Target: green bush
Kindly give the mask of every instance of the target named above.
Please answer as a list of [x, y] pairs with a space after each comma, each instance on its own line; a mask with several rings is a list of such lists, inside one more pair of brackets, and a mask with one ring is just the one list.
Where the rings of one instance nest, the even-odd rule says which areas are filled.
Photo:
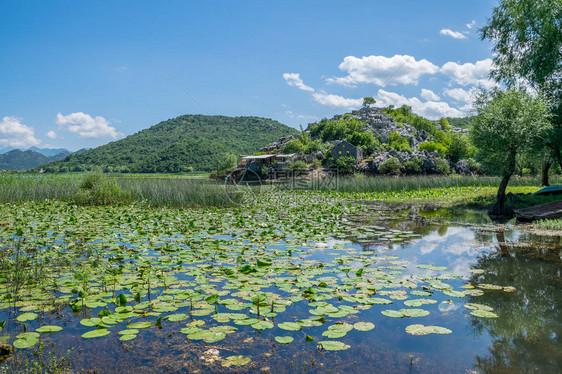
[[451, 143], [447, 149], [446, 155], [452, 162], [456, 162], [462, 159], [466, 159], [472, 156], [473, 151], [470, 145], [469, 140], [467, 135], [461, 134], [453, 134], [451, 139]]
[[340, 156], [335, 162], [335, 166], [339, 174], [350, 174], [354, 172], [355, 171], [356, 163], [356, 159], [350, 156]]
[[312, 166], [314, 169], [318, 169], [322, 168], [322, 163], [318, 158], [317, 160], [316, 158], [312, 160]]
[[365, 151], [365, 155], [371, 154], [377, 149], [381, 149], [381, 144], [379, 140], [374, 137], [372, 133], [368, 132], [355, 132], [345, 139], [350, 143], [356, 146], [361, 147]]
[[295, 169], [308, 169], [308, 165], [303, 161], [302, 160], [298, 160], [294, 162], [289, 164], [288, 167], [288, 168]]
[[408, 140], [397, 132], [393, 131], [389, 133], [387, 146], [398, 151], [411, 151], [411, 149]]
[[447, 150], [446, 146], [440, 143], [432, 141], [428, 141], [430, 142], [425, 142], [419, 145], [419, 151], [426, 150], [431, 153], [432, 152], [437, 151], [438, 153], [441, 157], [445, 157]]
[[442, 173], [444, 174], [448, 174], [450, 171], [449, 163], [445, 160], [440, 158], [436, 159], [434, 159], [435, 167], [438, 170]]
[[101, 173], [93, 173], [84, 176], [74, 197], [75, 203], [79, 205], [111, 205], [126, 201], [126, 194], [121, 189], [118, 183], [113, 179]]
[[406, 173], [410, 173], [411, 174], [420, 172], [422, 163], [424, 161], [420, 158], [415, 157], [417, 158], [412, 158], [411, 160], [404, 162], [404, 165]]
[[396, 174], [396, 175], [400, 174], [401, 169], [402, 165], [399, 159], [395, 157], [392, 157], [382, 163], [379, 167], [379, 171], [383, 174]]
[[303, 154], [304, 152], [304, 148], [300, 140], [298, 139], [293, 139], [287, 143], [283, 149], [283, 153], [288, 153], [286, 154], [294, 153]]

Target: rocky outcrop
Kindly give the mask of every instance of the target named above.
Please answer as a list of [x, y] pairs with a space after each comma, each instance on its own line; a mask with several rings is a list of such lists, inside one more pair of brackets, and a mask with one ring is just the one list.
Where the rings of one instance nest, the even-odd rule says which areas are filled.
[[[414, 127], [406, 123], [397, 123], [395, 119], [385, 114], [378, 108], [369, 107], [359, 109], [343, 115], [336, 115], [328, 120], [338, 120], [346, 118], [353, 118], [365, 123], [364, 131], [371, 132], [383, 145], [389, 142], [390, 133], [395, 132], [408, 140], [412, 152], [401, 152], [394, 150], [378, 150], [372, 158], [368, 159], [358, 165], [357, 171], [368, 174], [379, 174], [381, 164], [394, 157], [398, 159], [402, 166], [402, 173], [411, 174], [442, 174], [447, 168], [460, 174], [471, 174], [470, 166], [466, 160], [461, 160], [456, 163], [452, 163], [442, 157], [436, 152], [431, 153], [426, 150], [419, 151], [419, 145], [435, 139], [424, 130], [418, 130]], [[300, 137], [300, 133], [284, 137], [269, 145], [260, 149], [260, 151], [269, 153], [282, 150], [291, 140]], [[318, 153], [313, 155], [302, 155], [297, 158], [309, 163], [314, 159], [323, 160], [326, 155]], [[454, 133], [467, 133], [469, 130], [452, 127]], [[310, 123], [305, 131], [309, 132], [316, 123]], [[332, 146], [338, 143], [338, 141], [330, 141], [325, 145]], [[439, 128], [439, 124], [434, 124]]]

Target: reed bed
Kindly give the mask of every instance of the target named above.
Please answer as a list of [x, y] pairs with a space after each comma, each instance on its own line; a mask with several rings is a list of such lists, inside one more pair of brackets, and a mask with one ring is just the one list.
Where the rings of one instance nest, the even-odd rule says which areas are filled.
[[[379, 176], [375, 177], [367, 177], [361, 175], [357, 176], [339, 178], [337, 185], [337, 190], [341, 192], [399, 192], [419, 190], [437, 189], [461, 187], [498, 187], [501, 180], [499, 177], [480, 176], [461, 176], [457, 175], [449, 176], [418, 176], [396, 177]], [[540, 179], [538, 178], [525, 177], [527, 178], [512, 178], [509, 183], [509, 186], [540, 186]], [[562, 178], [558, 176], [551, 179], [551, 184], [555, 184], [562, 183]]]

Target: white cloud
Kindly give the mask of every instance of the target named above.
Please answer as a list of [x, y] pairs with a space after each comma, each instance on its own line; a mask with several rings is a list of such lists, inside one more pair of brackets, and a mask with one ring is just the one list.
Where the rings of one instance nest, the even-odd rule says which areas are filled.
[[448, 62], [443, 65], [440, 70], [441, 72], [449, 77], [455, 82], [463, 86], [470, 85], [481, 85], [489, 88], [495, 86], [496, 84], [493, 80], [489, 79], [489, 74], [492, 68], [493, 62], [489, 57], [488, 59], [481, 60], [474, 63], [459, 64], [454, 62]]
[[5, 146], [24, 148], [37, 145], [41, 142], [35, 136], [34, 129], [22, 123], [22, 119], [20, 118], [9, 116], [5, 116], [0, 123], [0, 147], [7, 147]]
[[468, 29], [472, 29], [476, 24], [476, 21], [474, 20], [473, 19], [470, 23], [466, 24], [466, 26]]
[[473, 103], [475, 98], [474, 96], [476, 92], [476, 88], [471, 88], [470, 90], [466, 90], [461, 88], [455, 88], [451, 89], [444, 89], [444, 94], [449, 97], [458, 102], [468, 103], [471, 104]]
[[421, 94], [420, 96], [424, 99], [430, 101], [439, 101], [440, 99], [440, 97], [431, 90], [425, 89], [421, 89]]
[[328, 94], [324, 92], [318, 92], [313, 94], [314, 100], [321, 104], [336, 107], [346, 108], [349, 109], [353, 109], [357, 108], [362, 105], [364, 99], [360, 98], [360, 99], [345, 98], [341, 96], [332, 94]]
[[393, 105], [397, 107], [404, 105], [412, 106], [412, 111], [426, 118], [435, 120], [444, 117], [458, 117], [466, 115], [460, 110], [452, 107], [446, 102], [427, 101], [423, 102], [416, 97], [408, 98], [402, 95], [393, 92], [389, 92], [381, 89], [378, 93], [376, 99], [378, 105], [383, 106]]
[[300, 74], [296, 73], [283, 73], [283, 78], [287, 81], [288, 85], [297, 87], [298, 88], [305, 91], [313, 92], [314, 90], [312, 87], [305, 85], [301, 78], [300, 79]]
[[455, 31], [453, 31], [449, 29], [443, 29], [439, 31], [441, 35], [448, 36], [452, 37], [456, 39], [466, 39], [467, 37], [463, 33]]
[[53, 139], [57, 138], [57, 135], [55, 131], [51, 130], [47, 132], [46, 135], [48, 138]]
[[424, 59], [417, 61], [414, 57], [406, 55], [394, 55], [393, 57], [377, 56], [372, 55], [360, 58], [352, 56], [347, 56], [339, 66], [340, 70], [347, 72], [348, 76], [331, 78], [327, 79], [327, 83], [335, 83], [346, 86], [353, 86], [359, 83], [372, 83], [383, 87], [386, 83], [395, 84], [417, 84], [420, 77], [425, 74], [435, 74], [439, 69], [437, 66]]
[[110, 126], [108, 122], [105, 118], [100, 116], [92, 117], [89, 115], [81, 112], [77, 112], [66, 115], [57, 114], [56, 121], [60, 128], [63, 128], [73, 133], [77, 133], [84, 138], [110, 138], [115, 139], [124, 136], [124, 134], [117, 131], [114, 127]]

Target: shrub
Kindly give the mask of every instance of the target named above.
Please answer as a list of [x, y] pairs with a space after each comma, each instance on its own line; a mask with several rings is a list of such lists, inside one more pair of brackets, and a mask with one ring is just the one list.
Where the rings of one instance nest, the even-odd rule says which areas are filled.
[[312, 166], [314, 169], [318, 169], [322, 168], [322, 163], [318, 158], [317, 160], [316, 158], [312, 160]]
[[340, 156], [335, 162], [335, 166], [339, 174], [349, 174], [354, 173], [356, 165], [356, 159], [350, 156]]
[[89, 174], [84, 176], [74, 197], [75, 203], [81, 205], [111, 205], [121, 202], [126, 198], [126, 194], [121, 189], [118, 183], [114, 180], [101, 173], [97, 173], [93, 174]]
[[410, 173], [411, 174], [420, 172], [422, 163], [424, 161], [420, 158], [416, 157], [408, 161], [404, 162], [404, 165], [406, 173]]
[[388, 140], [388, 147], [397, 151], [411, 151], [411, 149], [408, 140], [397, 132], [393, 131], [389, 133]]
[[372, 133], [368, 132], [355, 132], [349, 136], [346, 140], [350, 143], [356, 146], [363, 148], [366, 155], [371, 154], [377, 149], [381, 149], [381, 143], [374, 137]]
[[446, 160], [439, 158], [435, 159], [434, 158], [435, 168], [438, 170], [442, 173], [444, 174], [448, 174], [450, 171], [449, 163]]
[[379, 167], [379, 171], [384, 174], [400, 174], [401, 169], [402, 165], [398, 158], [394, 157], [392, 157], [381, 163]]
[[428, 141], [430, 142], [426, 142], [419, 145], [419, 151], [426, 150], [431, 153], [432, 152], [437, 151], [438, 153], [441, 157], [445, 157], [447, 150], [447, 149], [443, 144], [432, 141]]
[[302, 160], [298, 160], [294, 162], [289, 164], [288, 167], [288, 168], [295, 169], [308, 169], [308, 168], [307, 164], [303, 161]]
[[453, 134], [452, 137], [451, 143], [448, 148], [446, 154], [452, 162], [456, 162], [461, 159], [466, 159], [472, 156], [472, 150], [467, 136], [463, 134]]
[[304, 148], [302, 144], [299, 139], [293, 139], [287, 143], [283, 149], [283, 152], [288, 154], [293, 153], [303, 154]]

